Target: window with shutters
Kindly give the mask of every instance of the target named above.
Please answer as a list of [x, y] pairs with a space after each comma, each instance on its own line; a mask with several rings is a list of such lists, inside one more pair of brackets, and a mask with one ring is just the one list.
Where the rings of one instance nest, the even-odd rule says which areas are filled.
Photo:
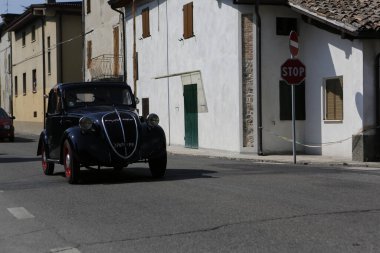
[[[288, 85], [286, 82], [281, 80], [279, 84], [280, 98], [280, 120], [292, 120], [292, 102], [291, 85]], [[298, 120], [305, 120], [306, 118], [305, 107], [305, 81], [300, 84], [295, 86], [295, 119]]]
[[142, 37], [145, 38], [149, 37], [150, 35], [150, 31], [149, 8], [146, 8], [142, 10]]
[[88, 69], [91, 68], [92, 60], [92, 41], [90, 40], [88, 41], [87, 42], [87, 67]]
[[26, 93], [26, 73], [23, 73], [23, 94], [25, 97]]
[[32, 26], [31, 36], [31, 40], [33, 43], [36, 39], [36, 29], [35, 25]]
[[186, 39], [190, 38], [194, 36], [193, 25], [193, 2], [191, 2], [183, 6], [183, 23], [184, 27], [183, 29], [184, 33], [183, 34], [183, 38]]
[[297, 19], [295, 18], [291, 18], [277, 17], [276, 20], [276, 35], [289, 36], [291, 31], [293, 31], [298, 32], [297, 21]]
[[333, 78], [327, 78], [325, 81], [324, 97], [325, 99], [325, 120], [329, 120], [342, 121], [343, 119], [343, 78], [341, 77], [335, 77]]
[[15, 97], [19, 96], [18, 95], [18, 78], [19, 77], [15, 76], [14, 81], [15, 82], [14, 85], [15, 93]]
[[37, 88], [37, 74], [36, 69], [33, 69], [32, 72], [32, 89], [33, 93], [36, 93], [37, 91], [36, 86]]
[[149, 98], [142, 98], [142, 115], [145, 119], [149, 114]]
[[91, 0], [87, 0], [86, 3], [86, 12], [88, 15], [91, 11]]

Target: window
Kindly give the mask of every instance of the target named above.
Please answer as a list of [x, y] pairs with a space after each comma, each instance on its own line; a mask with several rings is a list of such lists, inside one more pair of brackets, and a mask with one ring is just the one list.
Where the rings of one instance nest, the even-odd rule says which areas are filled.
[[23, 73], [23, 94], [25, 97], [26, 93], [26, 73]]
[[276, 34], [279, 35], [289, 36], [291, 31], [293, 31], [297, 32], [297, 19], [295, 18], [285, 18], [277, 17], [276, 20]]
[[92, 60], [92, 41], [87, 41], [87, 67], [88, 69], [91, 68]]
[[33, 69], [32, 74], [32, 89], [33, 93], [36, 93], [37, 91], [36, 87], [37, 85], [37, 76], [36, 69]]
[[18, 95], [18, 79], [16, 75], [15, 77], [15, 81], [14, 79], [15, 85], [15, 92], [14, 90], [15, 94], [15, 97], [19, 96]]
[[183, 20], [184, 29], [183, 38], [186, 39], [187, 39], [194, 36], [193, 27], [193, 2], [191, 2], [183, 6], [183, 14], [184, 22]]
[[47, 58], [48, 62], [48, 74], [51, 74], [51, 48], [50, 50], [51, 46], [51, 40], [49, 35], [47, 38], [48, 54], [47, 53], [48, 60]]
[[26, 40], [26, 34], [24, 30], [22, 33], [22, 46], [25, 47], [26, 43], [25, 38]]
[[142, 98], [142, 115], [145, 119], [149, 114], [149, 98]]
[[325, 120], [336, 120], [340, 121], [343, 120], [343, 78], [341, 77], [338, 77], [334, 78], [329, 78], [325, 80], [325, 92], [324, 96], [325, 100]]
[[145, 38], [150, 36], [150, 32], [149, 15], [149, 8], [146, 8], [142, 10], [142, 37]]
[[[279, 85], [280, 95], [280, 120], [292, 120], [292, 102], [291, 85], [289, 85], [284, 81], [280, 81]], [[297, 120], [304, 120], [306, 119], [305, 108], [305, 82], [295, 86], [295, 110], [296, 108], [295, 115], [296, 113], [295, 118]]]
[[34, 24], [32, 27], [31, 37], [33, 37], [31, 39], [33, 43], [36, 39], [36, 28]]
[[91, 0], [87, 0], [86, 3], [86, 8], [87, 6], [86, 10], [86, 12], [88, 15], [91, 11]]

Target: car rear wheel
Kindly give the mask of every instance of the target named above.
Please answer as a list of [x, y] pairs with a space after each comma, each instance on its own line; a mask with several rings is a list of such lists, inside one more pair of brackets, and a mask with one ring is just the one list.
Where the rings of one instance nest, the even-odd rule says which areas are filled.
[[150, 158], [148, 162], [149, 163], [149, 167], [153, 178], [161, 178], [165, 175], [167, 163], [167, 153], [165, 152], [164, 154], [158, 157], [154, 158]]
[[12, 142], [14, 142], [14, 136], [10, 137], [9, 136], [9, 141]]
[[54, 172], [54, 163], [48, 162], [47, 160], [45, 144], [42, 144], [41, 152], [42, 154], [42, 168], [45, 175], [52, 175]]
[[66, 178], [70, 184], [74, 184], [78, 182], [79, 178], [80, 169], [80, 165], [77, 159], [74, 157], [72, 149], [70, 143], [66, 140], [65, 140], [63, 148], [63, 159], [65, 174]]

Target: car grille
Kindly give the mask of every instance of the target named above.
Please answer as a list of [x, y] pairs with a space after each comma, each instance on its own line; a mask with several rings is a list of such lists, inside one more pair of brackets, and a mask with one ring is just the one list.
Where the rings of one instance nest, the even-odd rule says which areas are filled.
[[115, 112], [109, 113], [103, 116], [102, 122], [105, 132], [106, 137], [110, 145], [116, 154], [120, 157], [124, 159], [131, 157], [134, 153], [136, 149], [138, 140], [138, 136], [137, 123], [135, 117], [131, 113], [122, 111], [120, 112], [115, 109]]

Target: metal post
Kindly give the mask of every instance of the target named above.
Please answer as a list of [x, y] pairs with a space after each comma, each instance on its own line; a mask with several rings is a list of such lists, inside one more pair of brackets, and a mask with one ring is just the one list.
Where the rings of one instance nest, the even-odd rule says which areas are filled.
[[292, 99], [292, 129], [293, 147], [293, 161], [295, 165], [296, 163], [296, 133], [295, 116], [296, 118], [295, 111], [295, 85], [293, 84], [291, 85]]

